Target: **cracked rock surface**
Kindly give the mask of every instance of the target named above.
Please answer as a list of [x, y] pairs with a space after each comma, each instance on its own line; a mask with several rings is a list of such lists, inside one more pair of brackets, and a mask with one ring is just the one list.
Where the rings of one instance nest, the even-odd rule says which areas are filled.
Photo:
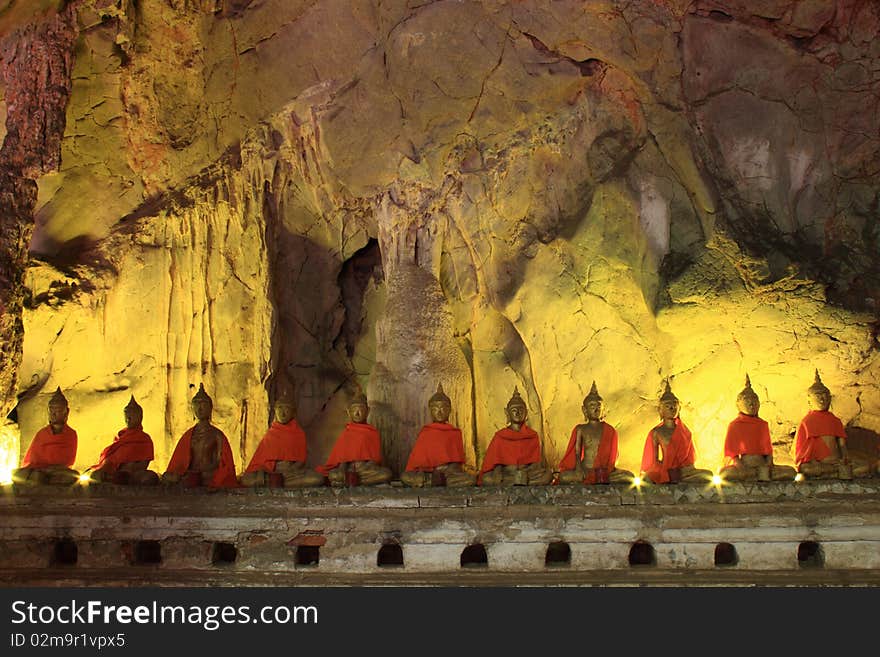
[[140, 399], [162, 470], [178, 437], [191, 422], [188, 402], [201, 380], [215, 400], [215, 421], [231, 440], [239, 468], [250, 457], [269, 420], [270, 403], [281, 376], [293, 381], [313, 463], [323, 460], [344, 423], [346, 398], [357, 382], [367, 392], [391, 467], [401, 469], [439, 381], [453, 399], [453, 421], [463, 429], [468, 458], [476, 463], [504, 419], [504, 405], [517, 385], [552, 465], [559, 461], [593, 379], [621, 438], [620, 466], [636, 470], [664, 377], [670, 376], [698, 448], [698, 465], [719, 466], [724, 433], [747, 371], [760, 395], [780, 462], [790, 462], [792, 433], [806, 409], [805, 391], [818, 367], [844, 423], [864, 430], [863, 448], [875, 451], [880, 419], [877, 324], [880, 175], [880, 9], [874, 1], [721, 0], [622, 2], [180, 0], [79, 0], [0, 10], [0, 153], [0, 207], [7, 208], [0, 254], [3, 348], [9, 350], [5, 408], [17, 407], [22, 451], [45, 418], [45, 398], [60, 384], [72, 402], [70, 424], [80, 432], [79, 467], [90, 465], [119, 428], [129, 394]]

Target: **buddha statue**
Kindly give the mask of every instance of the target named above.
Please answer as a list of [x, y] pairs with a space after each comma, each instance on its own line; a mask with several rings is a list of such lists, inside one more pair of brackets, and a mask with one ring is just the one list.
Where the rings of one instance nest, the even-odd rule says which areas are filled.
[[774, 465], [773, 460], [773, 453], [768, 422], [759, 417], [760, 400], [751, 385], [750, 379], [747, 373], [745, 380], [745, 388], [738, 394], [736, 402], [739, 414], [728, 426], [724, 446], [725, 465], [720, 473], [726, 481], [764, 481], [793, 480], [797, 472], [792, 466]]
[[840, 419], [830, 411], [831, 399], [831, 391], [823, 384], [817, 368], [814, 382], [807, 390], [809, 411], [799, 424], [796, 435], [795, 448], [795, 460], [799, 472], [807, 478], [831, 478], [848, 479], [871, 476], [876, 468], [874, 463], [863, 459], [851, 458], [847, 450], [845, 429]]
[[59, 386], [48, 401], [48, 425], [39, 430], [34, 437], [25, 455], [21, 467], [13, 472], [12, 478], [14, 483], [25, 485], [51, 484], [56, 485], [71, 485], [79, 479], [79, 473], [72, 468], [76, 458], [78, 440], [76, 431], [67, 425], [69, 405]]
[[319, 486], [324, 484], [324, 476], [307, 467], [307, 442], [305, 434], [295, 418], [296, 406], [292, 394], [285, 389], [280, 394], [274, 405], [274, 420], [260, 442], [249, 464], [241, 477], [241, 484], [249, 487], [270, 485], [292, 488]]
[[187, 487], [205, 486], [213, 488], [229, 488], [238, 486], [233, 456], [229, 441], [222, 431], [211, 423], [213, 408], [213, 402], [201, 383], [199, 389], [192, 399], [192, 407], [197, 423], [183, 434], [177, 444], [162, 479], [164, 483], [173, 484], [182, 483]]
[[389, 482], [392, 477], [391, 469], [382, 465], [381, 437], [377, 428], [367, 423], [370, 408], [366, 397], [360, 389], [348, 405], [349, 422], [337, 438], [326, 462], [316, 470], [328, 477], [331, 486], [379, 485]]
[[516, 388], [506, 407], [508, 425], [496, 432], [486, 450], [478, 479], [480, 485], [498, 486], [511, 485], [547, 485], [552, 481], [553, 473], [544, 462], [541, 440], [538, 434], [526, 425], [528, 414], [525, 402]]
[[476, 482], [476, 476], [464, 469], [465, 457], [461, 430], [448, 423], [451, 412], [451, 400], [444, 392], [441, 384], [434, 395], [429, 399], [428, 406], [432, 422], [426, 425], [420, 430], [404, 471], [401, 475], [401, 481], [408, 486], [417, 487], [443, 486], [454, 487], [473, 486]]
[[102, 451], [98, 463], [89, 469], [90, 477], [94, 482], [139, 485], [156, 485], [160, 477], [147, 467], [154, 457], [154, 449], [152, 439], [142, 428], [143, 410], [132, 395], [123, 412], [126, 426], [118, 432], [113, 442]]
[[641, 468], [641, 477], [644, 481], [656, 484], [686, 482], [707, 482], [712, 478], [712, 471], [694, 468], [695, 451], [691, 432], [679, 417], [680, 401], [674, 394], [667, 378], [664, 393], [659, 397], [658, 410], [661, 422], [648, 433], [644, 447]]
[[584, 398], [582, 407], [585, 423], [577, 425], [573, 428], [567, 448], [559, 466], [559, 484], [589, 484], [630, 483], [633, 479], [633, 473], [615, 467], [618, 451], [618, 433], [611, 425], [603, 421], [604, 413], [604, 404], [594, 381], [588, 395]]

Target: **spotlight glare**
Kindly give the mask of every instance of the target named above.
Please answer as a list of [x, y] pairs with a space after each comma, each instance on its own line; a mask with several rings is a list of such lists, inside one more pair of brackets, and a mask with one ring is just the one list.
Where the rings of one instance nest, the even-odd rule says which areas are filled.
[[84, 485], [90, 484], [91, 480], [90, 476], [88, 473], [84, 473], [79, 475], [78, 480], [79, 484]]
[[723, 478], [718, 474], [714, 474], [711, 479], [711, 481], [712, 485], [717, 487], [722, 485], [724, 482]]
[[643, 481], [641, 477], [639, 476], [635, 476], [632, 481], [632, 485], [637, 488], [638, 488], [642, 485]]
[[17, 450], [6, 449], [2, 446], [6, 441], [2, 435], [6, 427], [0, 428], [0, 485], [5, 486], [13, 484], [13, 472], [15, 472], [18, 455]]
[[804, 477], [802, 473], [797, 473], [795, 476], [794, 481], [797, 482], [802, 482], [804, 479]]

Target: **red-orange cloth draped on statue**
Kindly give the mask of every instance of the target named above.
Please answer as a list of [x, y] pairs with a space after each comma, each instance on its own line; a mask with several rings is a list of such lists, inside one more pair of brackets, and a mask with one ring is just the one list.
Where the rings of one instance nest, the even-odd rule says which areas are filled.
[[812, 410], [802, 420], [797, 430], [795, 448], [795, 462], [799, 465], [806, 462], [824, 459], [831, 455], [831, 450], [821, 438], [821, 436], [835, 436], [845, 439], [846, 434], [841, 420], [829, 411]]
[[431, 423], [421, 428], [405, 468], [406, 471], [432, 472], [435, 467], [448, 463], [465, 463], [462, 434], [459, 429], [447, 423]]
[[[695, 451], [690, 430], [683, 423], [680, 419], [676, 417], [674, 430], [668, 445], [660, 444], [658, 452], [662, 451], [662, 463], [656, 459], [652, 436], [653, 430], [648, 433], [644, 448], [641, 469], [654, 484], [665, 483], [670, 481], [668, 470], [693, 465], [695, 461]], [[655, 429], [661, 427], [662, 423], [657, 425]]]
[[150, 436], [140, 427], [136, 428], [125, 428], [119, 431], [113, 442], [102, 451], [98, 463], [90, 469], [101, 469], [106, 472], [114, 473], [122, 464], [143, 461], [151, 461], [154, 457], [154, 447]]
[[307, 445], [305, 433], [295, 420], [291, 420], [288, 424], [273, 422], [259, 444], [245, 472], [249, 473], [258, 471], [275, 472], [276, 463], [280, 461], [305, 462], [307, 455]]
[[772, 455], [772, 447], [769, 426], [766, 421], [758, 417], [746, 415], [741, 413], [728, 426], [724, 447], [725, 465], [732, 465], [740, 455]]
[[77, 432], [65, 424], [60, 434], [52, 434], [51, 424], [37, 432], [26, 453], [21, 467], [40, 468], [55, 465], [61, 465], [71, 468], [75, 462], [77, 447]]
[[[222, 439], [220, 462], [211, 480], [207, 485], [212, 488], [235, 487], [239, 486], [236, 476], [233, 455], [226, 435], [220, 432]], [[191, 441], [195, 426], [186, 431], [179, 440], [168, 465], [167, 472], [183, 476], [188, 471], [191, 459]]]
[[377, 428], [369, 424], [363, 423], [348, 423], [337, 439], [325, 464], [315, 469], [325, 475], [338, 466], [343, 463], [358, 461], [371, 461], [377, 464], [382, 464], [380, 433]]
[[490, 471], [497, 465], [525, 465], [540, 462], [542, 457], [540, 439], [539, 435], [526, 425], [522, 425], [519, 431], [506, 427], [496, 432], [488, 447], [482, 463], [478, 483], [480, 483], [483, 474]]
[[[618, 433], [610, 424], [603, 422], [602, 434], [592, 466], [593, 470], [587, 473], [584, 483], [591, 484], [597, 483], [595, 469], [603, 468], [610, 472], [614, 469], [618, 453]], [[567, 449], [559, 465], [559, 471], [567, 471], [575, 469], [576, 463], [575, 447], [577, 438], [577, 425], [572, 431]], [[582, 444], [581, 457], [584, 449]]]

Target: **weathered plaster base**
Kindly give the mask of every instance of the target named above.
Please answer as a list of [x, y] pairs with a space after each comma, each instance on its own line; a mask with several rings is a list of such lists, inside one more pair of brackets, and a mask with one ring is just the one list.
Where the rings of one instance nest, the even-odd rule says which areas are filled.
[[[638, 491], [625, 487], [480, 489], [411, 491], [402, 488], [208, 491], [103, 487], [18, 490], [6, 487], [0, 501], [0, 583], [7, 585], [294, 585], [430, 585], [434, 584], [537, 585], [686, 585], [693, 584], [816, 585], [880, 585], [880, 478], [855, 482], [814, 482], [713, 487], [683, 485]], [[134, 564], [134, 544], [147, 539], [161, 543], [161, 564]], [[51, 562], [55, 541], [66, 536], [77, 544], [76, 565], [58, 565]], [[655, 566], [629, 566], [629, 548], [638, 540], [650, 542], [655, 551]], [[572, 550], [570, 565], [547, 567], [544, 560], [549, 543], [566, 541]], [[804, 567], [797, 559], [800, 542], [818, 542], [824, 557], [824, 567]], [[473, 543], [485, 545], [488, 567], [461, 568], [461, 550]], [[404, 566], [378, 567], [377, 552], [387, 542], [402, 546]], [[238, 552], [234, 564], [212, 564], [212, 553], [217, 542], [234, 544]], [[715, 566], [715, 548], [722, 541], [734, 545], [738, 559], [734, 566]], [[296, 566], [296, 545], [319, 546], [319, 565]]]

